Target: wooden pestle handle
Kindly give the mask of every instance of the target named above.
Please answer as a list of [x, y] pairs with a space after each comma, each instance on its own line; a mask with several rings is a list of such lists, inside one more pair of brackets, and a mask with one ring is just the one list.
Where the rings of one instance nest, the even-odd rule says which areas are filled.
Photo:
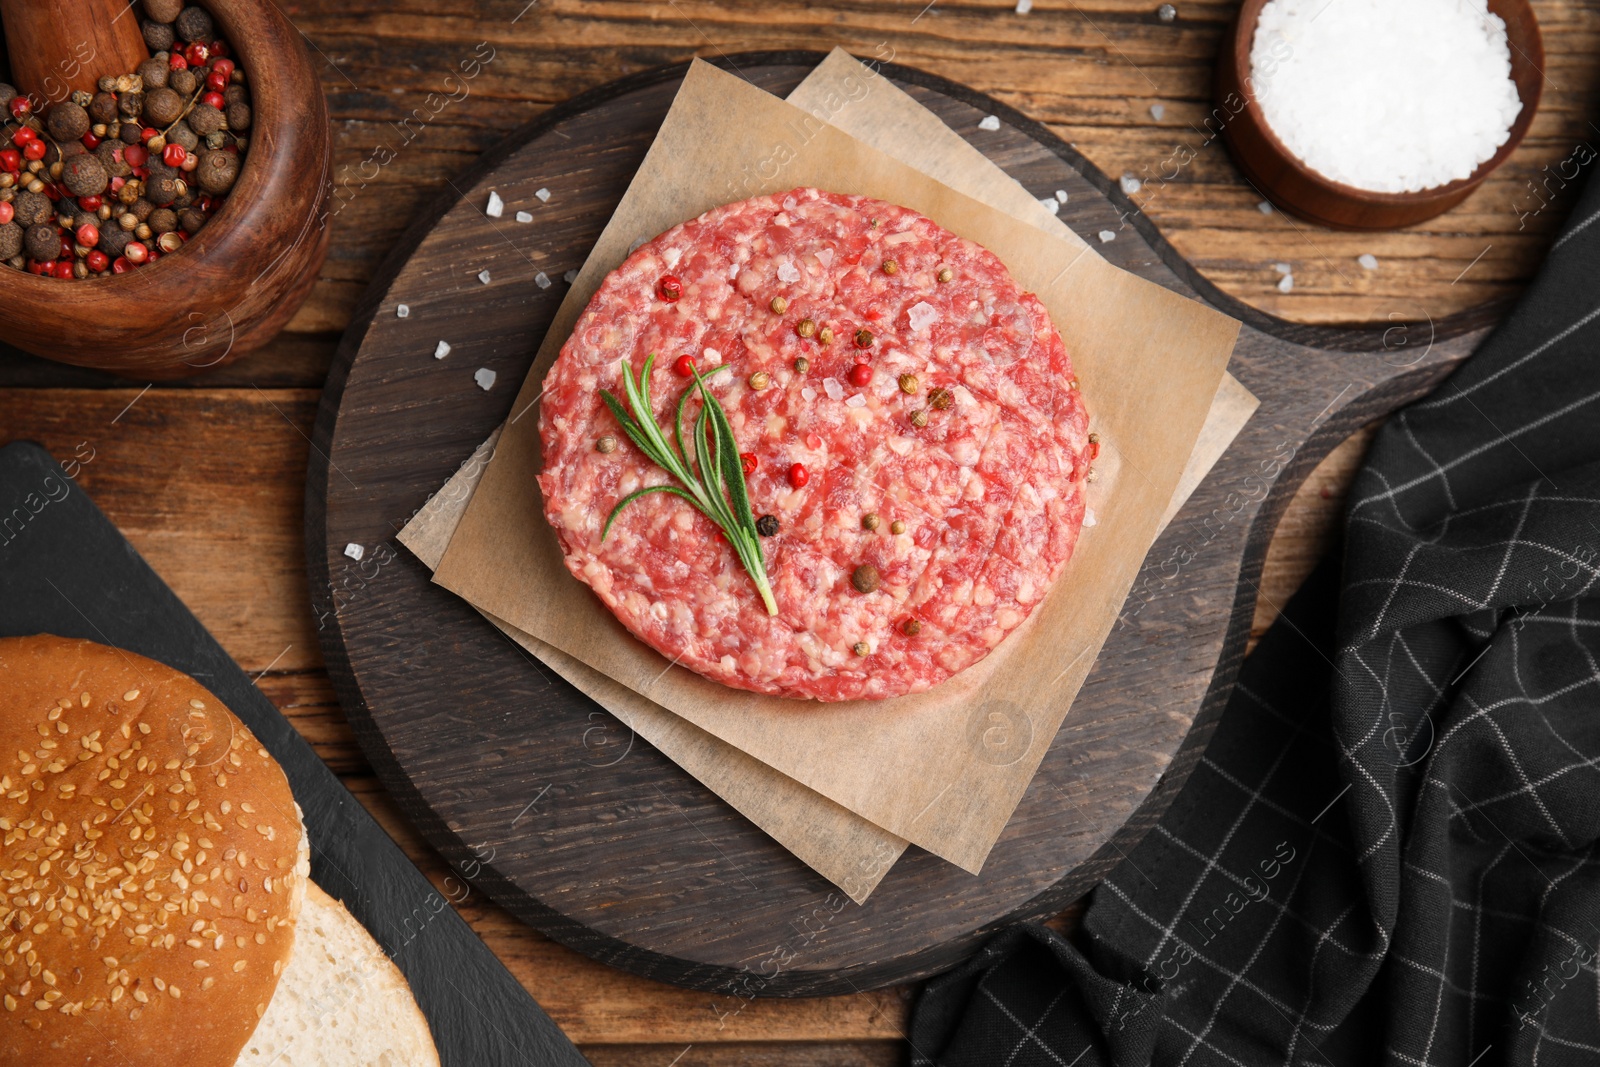
[[150, 57], [139, 24], [142, 5], [123, 0], [0, 0], [0, 11], [16, 89], [33, 98], [36, 112], [42, 114], [50, 105], [68, 97], [75, 90], [95, 91], [99, 76], [134, 73], [139, 64]]

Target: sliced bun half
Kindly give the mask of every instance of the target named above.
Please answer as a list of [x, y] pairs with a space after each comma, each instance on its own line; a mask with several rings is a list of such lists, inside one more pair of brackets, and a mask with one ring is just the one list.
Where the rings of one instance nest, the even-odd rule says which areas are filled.
[[250, 731], [211, 693], [189, 676], [143, 657], [86, 641], [40, 636], [0, 641], [0, 1063], [80, 1067], [203, 1067], [232, 1064], [264, 1015], [290, 959], [307, 883], [305, 831], [284, 773]]

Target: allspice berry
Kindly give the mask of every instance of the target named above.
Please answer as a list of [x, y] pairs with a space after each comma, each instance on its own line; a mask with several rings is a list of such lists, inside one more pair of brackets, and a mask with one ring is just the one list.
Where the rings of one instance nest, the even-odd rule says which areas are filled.
[[29, 257], [38, 261], [52, 261], [59, 257], [61, 249], [60, 231], [56, 227], [43, 224], [36, 224], [27, 229], [25, 237], [25, 248]]
[[174, 27], [179, 38], [186, 42], [200, 41], [209, 43], [214, 37], [214, 26], [212, 18], [204, 9], [197, 6], [190, 6], [183, 9], [176, 18]]
[[52, 202], [42, 192], [22, 191], [13, 199], [14, 221], [24, 228], [44, 222], [53, 212]]
[[0, 82], [0, 107], [8, 107], [10, 103], [18, 94], [14, 86], [7, 83]]
[[231, 103], [226, 107], [225, 115], [229, 129], [235, 131], [242, 131], [249, 128], [252, 118], [251, 108], [246, 102]]
[[143, 62], [137, 69], [147, 92], [167, 86], [170, 76], [170, 63], [153, 58]]
[[169, 76], [168, 86], [186, 97], [192, 96], [198, 86], [198, 77], [192, 70], [185, 69], [171, 72]]
[[127, 177], [131, 175], [133, 169], [126, 162], [118, 158], [119, 151], [123, 146], [120, 141], [103, 141], [92, 153], [101, 163], [107, 174], [114, 177]]
[[10, 259], [20, 254], [24, 241], [24, 230], [13, 221], [0, 225], [0, 259]]
[[194, 151], [199, 143], [199, 137], [186, 122], [180, 121], [168, 131], [166, 137], [168, 144], [179, 144], [188, 151]]
[[118, 139], [126, 145], [139, 144], [142, 139], [142, 130], [137, 121], [137, 114], [129, 116], [127, 121], [122, 122], [118, 131]]
[[[241, 84], [230, 84], [224, 91], [224, 99], [227, 104], [243, 102], [248, 103], [249, 99], [248, 90]], [[234, 74], [241, 73], [237, 69]]]
[[173, 204], [185, 191], [185, 183], [174, 174], [163, 174], [158, 176], [154, 175], [146, 182], [145, 196], [152, 204], [163, 208]]
[[164, 128], [174, 123], [183, 115], [184, 99], [177, 92], [170, 88], [157, 88], [146, 94], [143, 113], [145, 122], [153, 127]]
[[146, 199], [142, 197], [135, 201], [130, 210], [139, 222], [143, 223], [147, 221], [155, 209], [154, 205]]
[[175, 232], [179, 227], [178, 217], [175, 212], [165, 207], [159, 207], [152, 211], [147, 221], [153, 231], [159, 235]]
[[65, 161], [61, 180], [73, 195], [83, 197], [99, 195], [105, 191], [109, 182], [109, 176], [100, 158], [94, 154], [84, 153], [72, 157]]
[[183, 211], [180, 217], [180, 227], [191, 235], [197, 232], [204, 226], [207, 217], [205, 213], [195, 208], [190, 208]]
[[90, 103], [90, 116], [95, 122], [108, 124], [117, 122], [117, 98], [109, 93], [96, 93]]
[[194, 173], [196, 179], [202, 191], [214, 195], [225, 194], [231, 189], [240, 171], [239, 157], [234, 153], [214, 149], [203, 154]]
[[881, 580], [880, 574], [877, 568], [870, 564], [862, 564], [853, 571], [851, 579], [853, 587], [859, 592], [865, 594], [873, 592], [879, 588]]
[[164, 51], [171, 48], [175, 41], [175, 34], [172, 25], [151, 21], [144, 21], [141, 25], [141, 31], [147, 47], [153, 52]]
[[186, 119], [187, 123], [194, 132], [203, 137], [223, 129], [226, 123], [225, 117], [221, 111], [208, 104], [201, 103], [195, 106]]
[[171, 23], [178, 19], [185, 7], [181, 0], [143, 0], [143, 8], [147, 17], [152, 20], [159, 23]]
[[68, 100], [63, 100], [53, 105], [48, 114], [46, 124], [50, 137], [60, 142], [76, 141], [89, 131], [92, 124], [88, 113], [84, 108]]
[[100, 227], [100, 240], [97, 247], [113, 259], [122, 255], [128, 243], [134, 240], [132, 231], [121, 229], [120, 225]]

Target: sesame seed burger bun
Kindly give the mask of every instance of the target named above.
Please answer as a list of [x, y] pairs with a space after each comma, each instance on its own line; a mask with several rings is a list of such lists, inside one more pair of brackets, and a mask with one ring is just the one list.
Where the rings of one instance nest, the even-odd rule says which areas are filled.
[[239, 719], [196, 680], [145, 657], [86, 641], [38, 636], [0, 640], [0, 1065], [43, 1067], [253, 1067], [439, 1067], [430, 1032], [403, 976], [356, 919], [308, 879], [309, 839], [282, 769]]

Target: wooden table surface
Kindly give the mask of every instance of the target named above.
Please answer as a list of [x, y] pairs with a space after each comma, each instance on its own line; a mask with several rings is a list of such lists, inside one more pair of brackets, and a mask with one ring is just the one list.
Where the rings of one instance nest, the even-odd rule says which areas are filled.
[[[1303, 322], [1368, 322], [1442, 315], [1514, 296], [1535, 270], [1574, 197], [1572, 159], [1600, 141], [1592, 122], [1600, 63], [1600, 0], [1535, 0], [1548, 52], [1544, 104], [1522, 149], [1479, 193], [1445, 217], [1396, 234], [1333, 234], [1257, 208], [1260, 200], [1205, 131], [1212, 59], [1236, 4], [1180, 2], [1175, 22], [1160, 21], [1154, 0], [1035, 0], [1030, 14], [1016, 14], [1014, 0], [808, 3], [609, 0], [311, 0], [281, 4], [318, 53], [335, 132], [335, 172], [348, 204], [336, 219], [330, 256], [310, 299], [283, 335], [251, 359], [187, 381], [151, 387], [14, 355], [0, 355], [0, 440], [31, 438], [83, 465], [80, 482], [152, 564], [437, 884], [445, 866], [396, 815], [358, 750], [323, 672], [305, 572], [302, 520], [308, 438], [321, 384], [350, 310], [397, 235], [485, 148], [550, 105], [629, 72], [701, 55], [840, 45], [962, 81], [1046, 123], [1109, 174], [1154, 180], [1133, 195], [1178, 249], [1226, 291], [1271, 313]], [[849, 1066], [898, 1063], [912, 988], [825, 999], [747, 1002], [677, 989], [613, 970], [547, 941], [474, 894], [461, 912], [596, 1064], [671, 1067], [736, 1064]], [[1362, 433], [1337, 450], [1302, 487], [1272, 543], [1256, 620], [1259, 633], [1328, 544], [1344, 489], [1369, 435]], [[495, 53], [465, 99], [446, 101], [445, 77], [484, 40]], [[1176, 174], [1166, 162], [1181, 145], [1195, 154]], [[1278, 262], [1292, 268], [1293, 291], [1279, 292]], [[1377, 271], [1357, 265], [1363, 252], [1379, 258]]]

